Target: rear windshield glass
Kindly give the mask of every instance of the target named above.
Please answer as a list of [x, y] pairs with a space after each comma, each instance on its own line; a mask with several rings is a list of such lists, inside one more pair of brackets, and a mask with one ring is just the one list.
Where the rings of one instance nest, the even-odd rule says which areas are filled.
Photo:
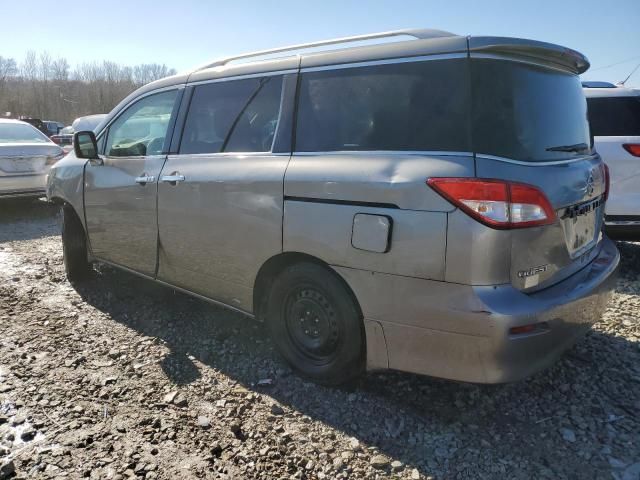
[[435, 151], [469, 151], [468, 93], [466, 60], [429, 61], [349, 68], [303, 73], [299, 93], [299, 106], [296, 133], [296, 150], [308, 152], [374, 150]]
[[0, 143], [48, 143], [49, 139], [42, 133], [34, 127], [30, 125], [19, 123], [0, 123]]
[[472, 59], [471, 64], [472, 94], [473, 98], [472, 116], [474, 152], [530, 162], [568, 159], [589, 153], [590, 139], [586, 103], [580, 80], [577, 76], [550, 69], [523, 63], [490, 59]]
[[588, 99], [589, 119], [591, 126], [592, 132], [594, 136], [640, 136], [640, 98], [636, 97], [597, 97]]

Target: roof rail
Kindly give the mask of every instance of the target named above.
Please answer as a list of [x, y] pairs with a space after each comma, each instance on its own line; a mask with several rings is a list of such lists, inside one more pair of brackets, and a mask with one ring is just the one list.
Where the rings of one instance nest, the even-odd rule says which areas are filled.
[[207, 63], [195, 69], [194, 72], [223, 65], [236, 60], [283, 52], [336, 44], [361, 41], [380, 38], [385, 38], [397, 36], [412, 36], [417, 39], [422, 39], [457, 36], [455, 34], [437, 29], [404, 29], [377, 33], [338, 38], [314, 42], [299, 44], [247, 53], [224, 58]]

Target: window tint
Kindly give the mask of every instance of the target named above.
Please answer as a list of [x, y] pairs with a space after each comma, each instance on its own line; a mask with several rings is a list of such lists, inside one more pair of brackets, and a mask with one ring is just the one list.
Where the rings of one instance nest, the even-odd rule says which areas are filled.
[[137, 102], [126, 110], [109, 128], [106, 144], [105, 154], [109, 156], [134, 156], [157, 155], [162, 153], [169, 122], [175, 102], [177, 91], [173, 90], [148, 96]]
[[589, 153], [590, 139], [586, 110], [586, 103], [579, 78], [575, 75], [518, 62], [480, 59], [471, 59], [473, 110], [473, 148], [476, 153], [494, 155], [524, 161], [545, 161], [565, 159]]
[[342, 69], [304, 73], [301, 80], [296, 136], [296, 151], [372, 150], [394, 150], [469, 151], [468, 90], [465, 60], [428, 61]]
[[194, 91], [186, 121], [179, 153], [186, 154], [229, 152], [267, 152], [271, 150], [279, 115], [282, 84], [282, 76], [218, 82], [197, 86]]
[[640, 136], [640, 98], [636, 97], [595, 97], [597, 98], [587, 98], [590, 124], [594, 136]]

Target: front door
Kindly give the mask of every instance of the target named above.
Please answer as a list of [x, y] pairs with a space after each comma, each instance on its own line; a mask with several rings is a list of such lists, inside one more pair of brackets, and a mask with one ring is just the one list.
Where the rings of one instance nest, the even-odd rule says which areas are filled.
[[179, 153], [169, 156], [161, 174], [158, 190], [159, 259], [158, 279], [247, 311], [252, 310], [252, 288], [259, 268], [266, 260], [282, 251], [283, 183], [289, 152], [273, 153], [278, 123], [284, 123], [279, 115], [283, 88], [283, 75], [222, 81], [195, 86], [185, 122]]
[[109, 127], [104, 134], [104, 155], [102, 164], [88, 163], [85, 174], [85, 212], [90, 246], [95, 257], [150, 276], [155, 276], [157, 252], [157, 181], [166, 158], [170, 122], [178, 97], [178, 90], [171, 90], [145, 96], [127, 108]]

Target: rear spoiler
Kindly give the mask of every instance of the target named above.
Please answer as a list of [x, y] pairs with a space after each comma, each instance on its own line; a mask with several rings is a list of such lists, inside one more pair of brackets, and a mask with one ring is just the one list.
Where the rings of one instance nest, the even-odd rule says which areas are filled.
[[477, 54], [491, 54], [508, 56], [543, 64], [565, 70], [575, 74], [583, 74], [590, 66], [588, 59], [581, 53], [571, 49], [557, 45], [538, 41], [504, 37], [468, 37], [470, 57], [474, 57]]

